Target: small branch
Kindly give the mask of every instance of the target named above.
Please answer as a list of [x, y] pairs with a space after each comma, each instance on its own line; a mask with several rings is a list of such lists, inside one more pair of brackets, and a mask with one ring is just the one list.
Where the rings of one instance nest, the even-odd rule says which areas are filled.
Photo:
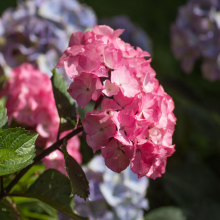
[[60, 117], [59, 129], [58, 130], [57, 137], [57, 141], [59, 141], [61, 128], [61, 119]]
[[5, 196], [18, 197], [30, 197], [25, 195], [26, 194], [14, 193], [8, 193], [6, 194], [5, 195]]
[[[5, 188], [5, 192], [7, 193], [11, 192], [10, 191], [14, 186], [28, 170], [35, 164], [42, 160], [43, 158], [59, 148], [62, 144], [64, 139], [68, 140], [82, 131], [83, 131], [83, 127], [79, 127], [71, 132], [61, 139], [52, 145], [48, 148], [44, 150], [34, 158], [34, 162], [26, 167], [20, 171], [11, 183]], [[1, 200], [1, 195], [0, 198]]]
[[63, 150], [59, 148], [56, 150], [59, 150], [62, 154], [63, 152]]
[[95, 105], [94, 110], [96, 110], [102, 101], [103, 99], [103, 95], [100, 95], [100, 96], [96, 102]]

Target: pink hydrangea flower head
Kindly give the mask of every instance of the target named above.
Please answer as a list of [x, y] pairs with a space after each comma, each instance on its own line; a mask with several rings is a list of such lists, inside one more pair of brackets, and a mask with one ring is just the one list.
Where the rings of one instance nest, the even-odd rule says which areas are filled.
[[[31, 64], [26, 63], [12, 70], [11, 77], [7, 82], [5, 89], [1, 92], [0, 96], [7, 95], [7, 100], [6, 105], [9, 122], [10, 124], [14, 118], [19, 123], [23, 125], [32, 132], [36, 132], [40, 134], [35, 145], [42, 147], [48, 147], [56, 141], [60, 121], [55, 102], [50, 78], [45, 74], [34, 68]], [[55, 151], [43, 160], [47, 168], [55, 168], [66, 174], [63, 155], [60, 151]], [[77, 135], [68, 141], [67, 150], [71, 156], [73, 156], [80, 164], [82, 160], [79, 148], [80, 142]], [[68, 130], [60, 135], [61, 138], [68, 134]]]
[[139, 178], [146, 176], [152, 178], [160, 177], [165, 171], [166, 161], [167, 157], [172, 155], [174, 151], [174, 146], [172, 140], [176, 119], [173, 113], [174, 105], [172, 98], [166, 94], [155, 77], [156, 73], [150, 65], [151, 61], [150, 54], [138, 47], [136, 48], [118, 38], [123, 33], [122, 29], [115, 30], [105, 25], [98, 25], [84, 34], [79, 32], [73, 34], [70, 39], [69, 46], [61, 57], [56, 67], [64, 67], [68, 76], [74, 79], [68, 91], [81, 107], [85, 107], [90, 100], [96, 101], [96, 108], [101, 102], [101, 109], [88, 112], [82, 122], [88, 145], [92, 148], [94, 152], [101, 149], [102, 154], [105, 159], [106, 166], [116, 172], [121, 172], [130, 164], [133, 172], [137, 174]]
[[36, 131], [40, 134], [37, 140], [37, 144], [42, 147], [46, 146], [47, 142], [51, 142], [52, 140], [56, 139], [56, 134], [58, 130], [59, 124], [59, 117], [57, 112], [50, 79], [47, 75], [34, 68], [30, 63], [26, 63], [22, 65], [13, 69], [11, 73], [11, 78], [7, 82], [5, 89], [1, 92], [1, 96], [6, 94], [7, 98], [6, 107], [9, 120], [9, 124], [12, 122], [13, 118], [19, 123], [25, 125], [29, 130]]

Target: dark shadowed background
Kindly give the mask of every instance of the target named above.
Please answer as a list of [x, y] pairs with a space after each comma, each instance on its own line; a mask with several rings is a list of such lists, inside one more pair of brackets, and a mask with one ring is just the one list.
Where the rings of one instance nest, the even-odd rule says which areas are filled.
[[[152, 66], [156, 71], [158, 80], [163, 86], [166, 92], [173, 97], [175, 105], [175, 114], [177, 118], [177, 122], [173, 142], [176, 146], [176, 151], [172, 157], [168, 158], [167, 165], [167, 172], [162, 177], [155, 180], [150, 180], [150, 186], [147, 193], [150, 205], [150, 210], [164, 206], [174, 206], [181, 207], [187, 217], [187, 220], [220, 220], [220, 81], [211, 82], [203, 78], [201, 74], [200, 67], [201, 60], [197, 61], [192, 73], [187, 76], [181, 69], [180, 62], [176, 60], [171, 50], [170, 35], [170, 26], [176, 19], [178, 7], [188, 2], [184, 0], [171, 0], [167, 1], [161, 0], [92, 0], [79, 1], [85, 3], [93, 8], [98, 18], [109, 17], [120, 15], [127, 15], [135, 23], [145, 30], [151, 39], [153, 44], [152, 59]], [[0, 15], [7, 7], [16, 6], [16, 0], [1, 0], [0, 7]]]

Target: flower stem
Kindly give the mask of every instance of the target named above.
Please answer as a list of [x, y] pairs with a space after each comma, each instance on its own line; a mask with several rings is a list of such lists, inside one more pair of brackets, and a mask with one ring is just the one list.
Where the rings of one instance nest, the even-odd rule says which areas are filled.
[[103, 95], [100, 95], [100, 96], [96, 102], [95, 105], [94, 109], [96, 110], [102, 101], [103, 99]]
[[60, 120], [57, 136], [57, 141], [59, 141], [61, 128], [61, 117]]

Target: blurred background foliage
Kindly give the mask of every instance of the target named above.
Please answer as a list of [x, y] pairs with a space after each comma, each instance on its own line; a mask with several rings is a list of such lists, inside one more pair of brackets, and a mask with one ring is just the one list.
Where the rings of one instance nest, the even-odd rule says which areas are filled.
[[[85, 3], [93, 8], [98, 18], [109, 17], [120, 15], [127, 15], [131, 21], [135, 23], [146, 31], [153, 43], [152, 59], [152, 66], [156, 71], [157, 77], [167, 93], [174, 99], [175, 107], [175, 113], [177, 120], [173, 143], [176, 144], [176, 151], [172, 157], [168, 158], [167, 165], [167, 171], [162, 177], [155, 180], [150, 180], [150, 186], [147, 193], [150, 209], [146, 216], [146, 220], [182, 220], [186, 218], [188, 220], [219, 220], [220, 218], [220, 81], [210, 82], [202, 77], [200, 69], [201, 60], [197, 61], [192, 73], [187, 76], [181, 69], [180, 62], [175, 59], [171, 51], [170, 34], [170, 26], [175, 20], [177, 16], [179, 6], [186, 4], [187, 0], [171, 0], [167, 1], [159, 0], [138, 0], [134, 1], [130, 0], [81, 0], [80, 3]], [[22, 215], [35, 219], [56, 219], [53, 210], [45, 206], [42, 207], [37, 200], [18, 200], [18, 209], [22, 210]], [[17, 5], [15, 0], [0, 1], [0, 14], [8, 7]], [[31, 210], [34, 205], [39, 211], [42, 217], [32, 216]], [[31, 184], [33, 178], [28, 178], [28, 182], [22, 179], [17, 187], [26, 187], [21, 181], [27, 184]], [[37, 177], [39, 170], [38, 171], [34, 172]], [[27, 174], [22, 178], [27, 178]], [[43, 218], [46, 213], [47, 217]], [[84, 146], [83, 151], [86, 151]]]

